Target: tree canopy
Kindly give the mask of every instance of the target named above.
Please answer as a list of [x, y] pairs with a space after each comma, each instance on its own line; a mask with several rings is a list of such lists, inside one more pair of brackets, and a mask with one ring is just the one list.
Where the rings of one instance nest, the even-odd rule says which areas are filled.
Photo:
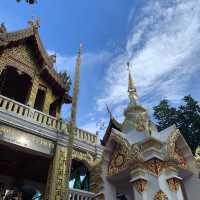
[[183, 98], [183, 103], [177, 108], [170, 105], [168, 100], [162, 100], [158, 105], [153, 108], [154, 110], [154, 116], [157, 122], [158, 130], [162, 130], [170, 126], [171, 125], [175, 124], [177, 128], [179, 128], [180, 131], [189, 145], [193, 153], [194, 153], [196, 148], [200, 143], [200, 106], [198, 102], [189, 95]]

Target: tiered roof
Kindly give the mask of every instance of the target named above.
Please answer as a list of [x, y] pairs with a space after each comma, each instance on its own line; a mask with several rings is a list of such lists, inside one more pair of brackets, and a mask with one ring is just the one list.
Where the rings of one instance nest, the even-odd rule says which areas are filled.
[[39, 25], [38, 21], [34, 22], [30, 21], [29, 23], [30, 25], [28, 28], [13, 32], [7, 32], [5, 26], [2, 24], [0, 28], [0, 50], [2, 50], [16, 43], [18, 43], [24, 41], [30, 41], [33, 46], [34, 48], [35, 46], [37, 56], [39, 61], [43, 63], [40, 65], [43, 77], [54, 89], [55, 92], [60, 96], [64, 96], [67, 103], [71, 103], [71, 97], [67, 94], [68, 90], [67, 86], [63, 79], [56, 71], [54, 67], [54, 62], [55, 62], [51, 55], [49, 55], [44, 47], [40, 38], [39, 31], [38, 32]]

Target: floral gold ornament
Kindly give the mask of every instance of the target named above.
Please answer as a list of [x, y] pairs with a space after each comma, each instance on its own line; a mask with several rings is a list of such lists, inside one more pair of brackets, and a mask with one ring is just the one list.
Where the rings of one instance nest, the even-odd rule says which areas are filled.
[[140, 193], [144, 192], [147, 186], [148, 181], [144, 179], [140, 178], [142, 179], [135, 180], [133, 183], [134, 186], [139, 193]]
[[116, 143], [112, 156], [112, 157], [108, 166], [108, 175], [110, 175], [110, 176], [115, 174], [125, 169], [126, 167], [126, 156], [128, 153], [127, 149], [123, 148], [121, 145], [117, 145]]
[[168, 198], [164, 192], [160, 190], [161, 191], [158, 191], [155, 195], [154, 200], [168, 200]]
[[146, 162], [146, 166], [148, 170], [149, 169], [154, 175], [158, 176], [160, 175], [162, 170], [164, 167], [164, 162], [161, 160], [157, 158], [154, 158]]
[[167, 182], [171, 191], [176, 192], [177, 192], [180, 186], [180, 179], [179, 179], [175, 177], [168, 179]]

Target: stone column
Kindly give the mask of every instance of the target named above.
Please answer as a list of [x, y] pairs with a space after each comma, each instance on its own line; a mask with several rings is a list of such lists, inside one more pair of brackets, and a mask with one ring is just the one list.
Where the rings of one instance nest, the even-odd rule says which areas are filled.
[[27, 102], [29, 106], [34, 107], [36, 97], [39, 85], [39, 78], [37, 75], [33, 78], [32, 82], [32, 86], [29, 93], [29, 98], [28, 96]]
[[0, 76], [1, 74], [5, 68], [7, 63], [7, 62], [6, 58], [0, 55]]
[[1, 74], [5, 66], [5, 63], [3, 59], [1, 57], [0, 62], [0, 74]]
[[141, 200], [147, 200], [148, 194], [147, 196], [148, 190], [148, 179], [146, 178], [146, 174], [144, 170], [142, 169], [138, 169], [131, 172], [132, 180], [131, 178], [130, 182], [132, 185], [134, 193], [134, 199]]
[[181, 178], [177, 176], [171, 176], [173, 177], [169, 177], [167, 180], [168, 185], [171, 192], [175, 194], [173, 195], [177, 197], [175, 198], [178, 200], [184, 200], [183, 194], [182, 190], [181, 185], [182, 178]]
[[49, 171], [47, 183], [46, 188], [45, 200], [62, 200], [64, 195], [66, 185], [65, 178], [65, 165], [67, 152], [67, 148], [59, 145], [57, 145], [54, 157], [50, 166]]

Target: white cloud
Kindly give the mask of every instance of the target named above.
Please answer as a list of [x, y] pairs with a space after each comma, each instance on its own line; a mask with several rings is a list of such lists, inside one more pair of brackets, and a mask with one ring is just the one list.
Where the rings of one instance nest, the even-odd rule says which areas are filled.
[[105, 89], [100, 97], [97, 101], [98, 110], [103, 110], [105, 103], [110, 104], [114, 107], [123, 103], [127, 98], [127, 78], [126, 63], [129, 59], [133, 65], [133, 74], [136, 81], [136, 85], [140, 96], [146, 105], [151, 106], [164, 97], [173, 101], [177, 101], [184, 96], [188, 94], [186, 90], [188, 87], [189, 81], [198, 69], [199, 67], [199, 60], [195, 63], [193, 62], [195, 53], [200, 52], [199, 48], [200, 42], [200, 4], [198, 0], [191, 0], [189, 1], [183, 0], [161, 1], [152, 0], [147, 2], [146, 5], [139, 11], [137, 13], [133, 12], [135, 16], [138, 15], [135, 19], [129, 15], [129, 19], [135, 20], [132, 24], [133, 27], [128, 38], [125, 52], [117, 57], [112, 63], [107, 71], [104, 85]]
[[[109, 60], [111, 53], [104, 51], [100, 51], [102, 52], [83, 52], [83, 54], [81, 57], [81, 67], [83, 70], [91, 68], [95, 69], [97, 67], [107, 60]], [[71, 76], [73, 76], [76, 62], [77, 55], [76, 54], [68, 56], [69, 55], [63, 55], [58, 52], [52, 51], [53, 50], [48, 50], [49, 55], [56, 54], [56, 60], [55, 67], [57, 71], [60, 71], [67, 70]]]
[[86, 130], [92, 133], [95, 133], [97, 130], [97, 126], [96, 122], [89, 122], [91, 123], [87, 123], [81, 126], [80, 128], [84, 130]]

